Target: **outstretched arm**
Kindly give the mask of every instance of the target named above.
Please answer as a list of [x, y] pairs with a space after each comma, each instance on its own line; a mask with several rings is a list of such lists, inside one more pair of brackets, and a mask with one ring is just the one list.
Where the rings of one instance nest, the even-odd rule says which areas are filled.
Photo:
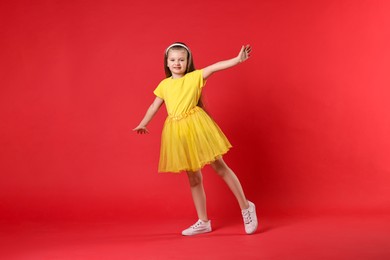
[[249, 45], [245, 45], [247, 46], [242, 46], [242, 47], [237, 57], [227, 60], [221, 61], [204, 68], [203, 71], [203, 77], [205, 80], [215, 72], [229, 68], [237, 65], [247, 60], [250, 56], [251, 50], [251, 46]]
[[149, 132], [146, 127], [148, 124], [150, 122], [161, 106], [163, 104], [164, 100], [158, 97], [155, 98], [155, 99], [148, 109], [144, 117], [140, 123], [137, 127], [132, 130], [135, 131], [139, 134], [144, 134], [149, 133]]

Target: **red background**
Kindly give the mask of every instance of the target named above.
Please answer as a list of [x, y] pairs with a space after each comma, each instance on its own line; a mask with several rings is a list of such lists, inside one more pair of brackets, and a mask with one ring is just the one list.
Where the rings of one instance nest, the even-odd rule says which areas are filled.
[[[389, 1], [281, 1], [154, 1], [1, 1], [0, 6], [0, 76], [0, 202], [1, 218], [5, 220], [32, 220], [126, 218], [196, 216], [185, 175], [157, 174], [161, 128], [166, 114], [164, 107], [149, 126], [151, 135], [139, 136], [130, 131], [138, 124], [154, 97], [152, 92], [163, 77], [163, 51], [173, 41], [183, 41], [192, 48], [197, 69], [217, 61], [235, 56], [242, 44], [250, 43], [253, 47], [253, 55], [249, 61], [232, 69], [217, 74], [210, 78], [204, 91], [207, 108], [235, 147], [224, 158], [239, 177], [249, 198], [257, 203], [259, 210], [265, 213], [294, 211], [307, 212], [370, 210], [389, 210], [390, 203], [390, 115], [390, 49]], [[237, 203], [222, 181], [206, 166], [204, 173], [210, 216], [229, 216], [238, 210]]]

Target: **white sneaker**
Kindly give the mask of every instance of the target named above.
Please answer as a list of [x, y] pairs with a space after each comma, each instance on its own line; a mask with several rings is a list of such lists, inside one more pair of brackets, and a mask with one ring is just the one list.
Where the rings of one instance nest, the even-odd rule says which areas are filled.
[[211, 220], [210, 220], [207, 222], [205, 222], [199, 219], [195, 224], [186, 229], [182, 231], [182, 235], [186, 236], [190, 236], [205, 233], [210, 232], [212, 231], [211, 224]]
[[249, 201], [248, 200], [249, 206], [249, 208], [247, 209], [242, 210], [242, 214], [245, 228], [245, 230], [247, 234], [251, 234], [255, 232], [256, 231], [258, 226], [258, 222], [256, 214], [255, 204]]

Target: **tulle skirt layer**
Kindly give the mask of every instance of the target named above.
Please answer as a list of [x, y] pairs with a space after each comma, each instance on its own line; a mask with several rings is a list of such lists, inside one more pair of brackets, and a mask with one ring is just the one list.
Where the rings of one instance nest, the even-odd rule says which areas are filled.
[[168, 116], [165, 122], [162, 133], [160, 157], [158, 172], [168, 172], [195, 171], [200, 169], [205, 165], [214, 161], [220, 156], [226, 153], [232, 146], [226, 137], [218, 126], [203, 109], [199, 107], [195, 107], [187, 113], [179, 116], [174, 117]]

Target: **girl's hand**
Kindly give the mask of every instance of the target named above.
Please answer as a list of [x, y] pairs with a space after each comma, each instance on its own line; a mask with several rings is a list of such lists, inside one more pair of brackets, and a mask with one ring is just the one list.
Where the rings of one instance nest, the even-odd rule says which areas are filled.
[[242, 47], [238, 56], [237, 57], [239, 63], [241, 63], [247, 60], [250, 56], [251, 50], [251, 46], [249, 45], [245, 45], [247, 46], [242, 46]]
[[149, 132], [146, 127], [142, 126], [138, 126], [132, 130], [135, 131], [139, 134], [148, 134]]

